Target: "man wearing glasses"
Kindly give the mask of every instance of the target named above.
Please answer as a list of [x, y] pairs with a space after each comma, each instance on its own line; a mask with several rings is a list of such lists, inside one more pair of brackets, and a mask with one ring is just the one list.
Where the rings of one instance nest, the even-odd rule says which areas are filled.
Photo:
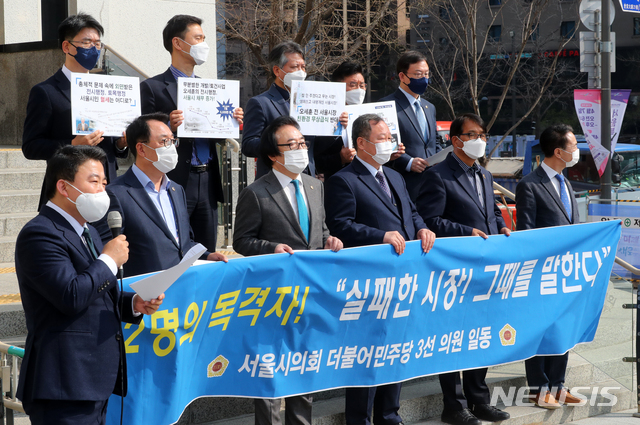
[[[233, 246], [235, 251], [245, 256], [278, 253], [285, 253], [293, 254], [295, 250], [329, 249], [339, 251], [343, 245], [339, 239], [330, 235], [325, 223], [324, 196], [323, 185], [321, 181], [302, 173], [308, 163], [308, 147], [295, 119], [288, 116], [280, 116], [264, 129], [260, 144], [261, 161], [272, 170], [244, 189], [239, 196], [236, 212]], [[311, 425], [312, 395], [287, 397], [285, 415], [287, 425]], [[280, 413], [280, 399], [255, 399], [255, 424], [260, 425], [281, 424]], [[266, 335], [265, 343], [270, 343], [269, 336]]]
[[406, 152], [392, 162], [392, 167], [404, 177], [412, 201], [415, 202], [422, 182], [422, 174], [429, 165], [425, 159], [433, 155], [440, 150], [436, 142], [436, 111], [433, 104], [420, 97], [425, 91], [428, 85], [430, 76], [429, 67], [423, 54], [415, 51], [407, 51], [400, 56], [396, 65], [400, 86], [394, 93], [379, 101], [395, 101], [401, 140], [405, 147]]
[[[168, 126], [169, 116], [163, 112], [139, 116], [127, 127], [126, 134], [128, 145], [135, 158], [135, 164], [124, 174], [106, 187], [111, 203], [109, 210], [120, 212], [122, 217], [122, 232], [129, 242], [129, 260], [124, 267], [124, 277], [164, 270], [178, 264], [189, 250], [196, 245], [190, 225], [184, 189], [169, 179], [166, 174], [175, 168], [178, 158], [176, 147], [180, 144]], [[111, 239], [111, 234], [106, 221], [108, 214], [96, 225], [104, 242]], [[212, 261], [228, 261], [223, 254], [206, 251], [201, 258]]]
[[[487, 239], [489, 235], [503, 234], [509, 236], [510, 230], [506, 227], [499, 208], [494, 200], [492, 175], [475, 161], [485, 155], [487, 137], [485, 124], [479, 116], [469, 113], [458, 117], [452, 123], [450, 129], [450, 138], [454, 149], [444, 160], [424, 173], [424, 183], [421, 188], [417, 204], [417, 210], [429, 228], [434, 231], [437, 237], [478, 236]], [[490, 393], [485, 380], [487, 368], [462, 371], [463, 381], [459, 371], [439, 375], [444, 402], [444, 410], [441, 417], [443, 422], [456, 425], [480, 425], [482, 421], [499, 421], [508, 419], [511, 415], [490, 405]]]
[[[102, 137], [103, 131], [97, 130], [89, 134], [73, 136], [72, 131], [70, 88], [71, 73], [88, 73], [97, 63], [102, 45], [100, 38], [104, 31], [100, 23], [89, 15], [81, 13], [65, 18], [58, 28], [59, 43], [65, 56], [64, 65], [50, 78], [32, 87], [27, 106], [27, 114], [24, 125], [22, 151], [26, 158], [36, 160], [49, 160], [60, 147], [66, 145], [80, 145], [99, 146], [107, 155], [106, 161], [103, 165], [108, 182], [115, 180], [117, 167], [116, 157], [128, 157], [127, 146], [124, 138]], [[43, 187], [39, 207], [47, 201]]]

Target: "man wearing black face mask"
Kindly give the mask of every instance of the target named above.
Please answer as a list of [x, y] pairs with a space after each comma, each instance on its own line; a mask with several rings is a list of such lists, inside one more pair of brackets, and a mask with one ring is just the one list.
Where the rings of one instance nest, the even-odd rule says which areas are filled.
[[[57, 149], [65, 145], [80, 145], [97, 146], [106, 152], [106, 161], [103, 165], [108, 182], [115, 180], [117, 167], [116, 158], [128, 156], [126, 141], [122, 138], [103, 137], [103, 131], [97, 130], [89, 134], [72, 136], [70, 90], [71, 72], [88, 73], [97, 63], [102, 45], [100, 38], [104, 31], [102, 26], [90, 15], [79, 13], [64, 20], [58, 28], [59, 43], [65, 55], [65, 64], [53, 76], [32, 88], [27, 106], [27, 114], [24, 126], [22, 150], [26, 158], [36, 160], [49, 160]], [[39, 204], [40, 206], [46, 202], [43, 189]]]
[[422, 180], [421, 174], [429, 165], [425, 159], [433, 155], [440, 150], [436, 142], [436, 111], [433, 104], [420, 97], [426, 90], [429, 80], [429, 67], [423, 54], [415, 51], [407, 51], [399, 57], [396, 68], [400, 82], [399, 88], [392, 94], [379, 101], [395, 101], [401, 140], [407, 152], [390, 164], [397, 171], [403, 176], [412, 201], [416, 202]]

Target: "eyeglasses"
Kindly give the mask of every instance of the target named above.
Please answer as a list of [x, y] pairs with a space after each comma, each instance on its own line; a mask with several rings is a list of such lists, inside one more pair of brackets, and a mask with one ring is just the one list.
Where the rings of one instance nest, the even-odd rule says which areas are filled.
[[467, 133], [462, 133], [461, 136], [467, 136], [470, 140], [474, 140], [478, 138], [479, 138], [484, 141], [485, 141], [491, 136], [487, 133], [483, 133], [469, 132]]
[[356, 89], [360, 88], [361, 89], [366, 90], [367, 86], [367, 84], [366, 83], [350, 82], [347, 86], [351, 89]]
[[277, 144], [277, 146], [288, 146], [290, 150], [307, 149], [308, 149], [308, 145], [306, 141], [302, 141], [300, 142], [292, 142], [284, 144]]
[[414, 78], [419, 79], [424, 77], [425, 78], [429, 78], [430, 74], [428, 71], [426, 72], [416, 72], [412, 74], [414, 75], [409, 74], [405, 74], [411, 78]]
[[[180, 138], [164, 138], [166, 139], [161, 139], [160, 144], [165, 147], [169, 147], [173, 145], [176, 145], [174, 146], [178, 147], [180, 142], [179, 139]], [[144, 141], [146, 142], [141, 142], [146, 144], [150, 142], [148, 141]]]
[[87, 39], [83, 40], [77, 41], [69, 41], [74, 47], [78, 47], [73, 44], [73, 43], [77, 43], [81, 45], [82, 48], [88, 49], [92, 47], [93, 46], [95, 46], [97, 50], [101, 50], [102, 46], [102, 42], [99, 40], [95, 41]]

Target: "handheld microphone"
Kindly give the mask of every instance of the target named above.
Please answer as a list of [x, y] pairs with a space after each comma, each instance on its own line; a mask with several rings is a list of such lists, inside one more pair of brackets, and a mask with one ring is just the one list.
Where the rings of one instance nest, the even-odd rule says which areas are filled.
[[[107, 218], [107, 222], [112, 234], [112, 239], [113, 239], [120, 235], [122, 226], [122, 219], [121, 214], [117, 211], [109, 211]], [[123, 279], [123, 268], [121, 265], [118, 270], [118, 278]]]

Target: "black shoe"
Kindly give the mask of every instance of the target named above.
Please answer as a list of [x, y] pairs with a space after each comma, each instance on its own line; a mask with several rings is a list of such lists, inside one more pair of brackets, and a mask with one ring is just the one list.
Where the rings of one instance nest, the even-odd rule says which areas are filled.
[[464, 410], [458, 411], [448, 409], [444, 409], [441, 416], [441, 420], [442, 422], [454, 425], [481, 425], [481, 421], [473, 415], [469, 409], [465, 408]]
[[495, 407], [488, 404], [481, 404], [477, 405], [474, 405], [472, 411], [473, 415], [482, 420], [493, 422], [501, 421], [506, 420], [510, 418], [510, 414]]

